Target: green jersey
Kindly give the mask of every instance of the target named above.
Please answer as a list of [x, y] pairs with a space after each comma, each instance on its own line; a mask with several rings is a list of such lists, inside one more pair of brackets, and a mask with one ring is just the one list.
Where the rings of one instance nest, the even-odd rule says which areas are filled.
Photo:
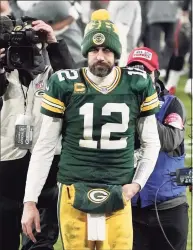
[[150, 76], [141, 70], [116, 67], [114, 68], [115, 74], [114, 81], [110, 86], [100, 87], [88, 78], [87, 73], [87, 68], [75, 70], [61, 70], [52, 75], [48, 83], [42, 102], [41, 112], [46, 115], [53, 117], [58, 117], [63, 119], [62, 137], [63, 135], [61, 156], [59, 164], [58, 182], [69, 185], [78, 182], [121, 185], [130, 183], [133, 177], [134, 169], [134, 137], [137, 119], [142, 116], [148, 116], [154, 114], [158, 111], [159, 104], [156, 91], [153, 86]]

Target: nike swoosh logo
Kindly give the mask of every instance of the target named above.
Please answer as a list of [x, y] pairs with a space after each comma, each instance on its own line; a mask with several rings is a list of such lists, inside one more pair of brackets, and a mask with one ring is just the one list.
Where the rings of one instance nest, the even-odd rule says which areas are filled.
[[46, 85], [46, 90], [49, 91], [49, 86]]

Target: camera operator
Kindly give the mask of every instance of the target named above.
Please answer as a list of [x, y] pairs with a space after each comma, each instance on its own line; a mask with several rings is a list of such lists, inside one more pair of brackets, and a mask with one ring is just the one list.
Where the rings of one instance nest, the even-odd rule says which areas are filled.
[[[23, 206], [23, 199], [26, 179], [31, 152], [39, 134], [42, 120], [40, 112], [41, 98], [45, 88], [47, 80], [52, 73], [52, 68], [55, 71], [65, 68], [73, 68], [74, 64], [73, 60], [64, 41], [62, 43], [58, 43], [51, 27], [40, 20], [32, 21], [32, 26], [35, 31], [42, 31], [46, 33], [47, 50], [51, 64], [51, 66], [45, 64], [42, 54], [37, 46], [35, 46], [36, 52], [34, 59], [34, 63], [35, 67], [30, 69], [17, 69], [7, 72], [7, 67], [3, 68], [1, 63], [0, 74], [0, 95], [3, 101], [3, 106], [1, 112], [1, 148], [0, 171], [0, 250], [18, 250], [20, 245], [21, 221], [21, 217]], [[33, 242], [26, 238], [23, 238], [23, 243], [22, 250], [33, 249], [38, 249], [51, 250], [56, 242], [58, 237], [57, 206], [57, 200], [58, 192], [56, 180], [57, 167], [60, 153], [60, 143], [59, 141], [49, 175], [49, 178], [45, 185], [38, 203], [41, 216], [41, 231], [36, 236], [36, 242]], [[6, 52], [3, 47], [0, 51], [1, 62], [6, 56]], [[10, 27], [6, 27], [8, 31]]]
[[81, 51], [81, 42], [83, 38], [81, 29], [77, 22], [79, 20], [80, 16], [79, 10], [76, 5], [72, 3], [74, 1], [34, 1], [30, 3], [28, 1], [24, 1], [10, 0], [10, 5], [13, 10], [13, 15], [17, 18], [20, 16], [24, 15], [36, 18], [42, 20], [50, 25], [53, 29], [56, 36], [57, 40], [62, 40], [64, 39], [74, 60], [76, 64], [76, 68], [81, 67], [86, 64], [87, 64], [86, 59], [82, 56]]
[[[188, 230], [188, 206], [186, 194], [186, 187], [176, 185], [173, 175], [177, 169], [184, 168], [184, 135], [185, 111], [184, 106], [178, 98], [172, 95], [165, 89], [164, 85], [159, 79], [159, 64], [157, 54], [152, 50], [146, 47], [142, 47], [133, 50], [130, 54], [128, 60], [128, 66], [142, 67], [151, 77], [157, 92], [160, 103], [160, 110], [156, 115], [161, 148], [154, 170], [143, 189], [136, 195], [132, 198], [132, 209], [134, 236], [133, 250], [181, 250], [186, 250]], [[138, 136], [136, 136], [135, 154], [136, 164], [143, 150], [139, 144]]]

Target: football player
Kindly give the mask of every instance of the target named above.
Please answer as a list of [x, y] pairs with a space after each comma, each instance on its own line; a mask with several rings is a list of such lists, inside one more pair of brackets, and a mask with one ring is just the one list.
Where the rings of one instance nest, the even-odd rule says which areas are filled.
[[[62, 151], [59, 166], [58, 179], [60, 191], [58, 203], [58, 213], [62, 244], [65, 249], [132, 249], [133, 239], [131, 205], [130, 200], [136, 193], [142, 189], [153, 170], [159, 153], [160, 144], [155, 115], [159, 108], [158, 98], [150, 77], [145, 71], [139, 69], [115, 67], [115, 61], [121, 57], [121, 44], [116, 26], [109, 19], [109, 14], [105, 9], [93, 12], [91, 22], [86, 26], [84, 38], [82, 44], [82, 53], [88, 60], [88, 67], [75, 70], [61, 70], [52, 75], [48, 83], [42, 102], [41, 112], [43, 113], [43, 122], [38, 141], [34, 149], [29, 168], [26, 186], [22, 224], [23, 232], [35, 242], [32, 230], [33, 224], [39, 232], [39, 215], [36, 206], [39, 195], [47, 177], [54, 152], [54, 147], [62, 133]], [[136, 127], [138, 127], [143, 153], [134, 175], [134, 135]]]

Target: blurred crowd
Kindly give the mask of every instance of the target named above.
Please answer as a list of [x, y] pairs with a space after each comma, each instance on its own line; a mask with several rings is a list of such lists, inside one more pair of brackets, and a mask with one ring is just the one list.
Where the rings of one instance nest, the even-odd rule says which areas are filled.
[[134, 48], [140, 45], [143, 45], [152, 49], [159, 55], [160, 67], [160, 71], [161, 75], [164, 79], [165, 84], [170, 93], [174, 94], [181, 75], [184, 73], [188, 73], [188, 79], [185, 88], [185, 92], [191, 95], [192, 64], [191, 43], [191, 0], [171, 1], [110, 1], [106, 0], [96, 1], [21, 1], [12, 0], [8, 1], [1, 1], [1, 15], [5, 15], [10, 14], [17, 19], [23, 16], [33, 17], [44, 21], [53, 27], [57, 39], [64, 39], [74, 60], [78, 67], [87, 65], [81, 53], [81, 42], [83, 38], [84, 29], [90, 18], [90, 14], [95, 10], [103, 8], [108, 10], [111, 16], [111, 20], [117, 25], [122, 44], [123, 52], [119, 62], [119, 66], [125, 66], [128, 54]]

